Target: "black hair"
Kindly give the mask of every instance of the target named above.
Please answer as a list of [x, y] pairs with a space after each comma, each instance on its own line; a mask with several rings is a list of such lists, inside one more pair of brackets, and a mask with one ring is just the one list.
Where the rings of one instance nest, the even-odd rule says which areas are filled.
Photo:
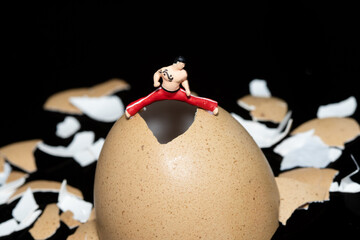
[[183, 56], [179, 56], [175, 58], [174, 63], [181, 62], [185, 64], [186, 62], [185, 58]]

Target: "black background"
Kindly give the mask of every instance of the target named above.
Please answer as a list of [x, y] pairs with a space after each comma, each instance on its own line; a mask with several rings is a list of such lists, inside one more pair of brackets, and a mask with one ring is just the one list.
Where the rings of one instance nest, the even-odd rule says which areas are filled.
[[[40, 138], [54, 143], [58, 140], [52, 139], [56, 123], [62, 120], [65, 115], [43, 111], [42, 106], [48, 97], [57, 92], [72, 88], [91, 86], [115, 77], [124, 79], [133, 87], [128, 93], [119, 93], [125, 104], [152, 91], [152, 74], [160, 67], [170, 64], [178, 54], [186, 57], [191, 90], [203, 96], [215, 99], [228, 111], [240, 113], [241, 109], [236, 104], [236, 100], [249, 92], [248, 83], [255, 78], [266, 79], [272, 94], [285, 100], [293, 112], [294, 127], [315, 117], [318, 106], [343, 100], [351, 95], [360, 100], [360, 91], [357, 83], [360, 78], [360, 56], [359, 17], [355, 5], [347, 1], [257, 1], [226, 3], [217, 1], [202, 3], [175, 2], [171, 4], [106, 1], [92, 1], [48, 1], [26, 2], [12, 1], [3, 7], [5, 19], [2, 24], [3, 54], [5, 64], [2, 65], [0, 95], [0, 146], [19, 141]], [[330, 202], [311, 205], [309, 211], [297, 211], [286, 227], [280, 227], [273, 239], [312, 239], [320, 238], [335, 239], [335, 233], [342, 234], [343, 239], [360, 232], [359, 220], [360, 212], [359, 194], [344, 194], [332, 193]], [[73, 164], [71, 159], [59, 163], [57, 169], [40, 160], [49, 157], [37, 152], [37, 164], [45, 169], [32, 178], [61, 179], [66, 176], [72, 184], [82, 189], [87, 199], [92, 200], [92, 191], [88, 189], [96, 165], [83, 169]], [[347, 145], [342, 157], [332, 167], [343, 170], [339, 178], [354, 169], [350, 154], [354, 155], [359, 161], [359, 139]], [[83, 118], [83, 129], [97, 129], [98, 136], [105, 136], [111, 125], [94, 123]], [[263, 149], [276, 175], [280, 160], [270, 149]], [[74, 169], [88, 177], [87, 181], [73, 178]], [[360, 109], [353, 117], [360, 121]], [[16, 239], [16, 234], [10, 237]]]

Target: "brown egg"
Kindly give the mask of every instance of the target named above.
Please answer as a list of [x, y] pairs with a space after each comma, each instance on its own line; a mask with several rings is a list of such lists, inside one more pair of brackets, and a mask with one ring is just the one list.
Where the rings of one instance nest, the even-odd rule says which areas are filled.
[[162, 101], [149, 105], [145, 111], [128, 120], [123, 116], [114, 125], [107, 137], [97, 165], [94, 192], [98, 235], [103, 240], [121, 239], [142, 240], [161, 239], [165, 240], [214, 239], [256, 239], [263, 240], [270, 239], [278, 227], [279, 195], [273, 174], [264, 155], [244, 128], [224, 109], [219, 108], [219, 115], [215, 116], [204, 110], [176, 101]]

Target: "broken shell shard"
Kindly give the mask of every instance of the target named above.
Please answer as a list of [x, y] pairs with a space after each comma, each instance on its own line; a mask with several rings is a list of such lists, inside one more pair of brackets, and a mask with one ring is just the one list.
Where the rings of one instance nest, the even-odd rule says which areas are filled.
[[83, 113], [79, 109], [71, 104], [69, 100], [70, 97], [79, 96], [85, 96], [89, 93], [87, 88], [79, 88], [77, 89], [71, 89], [60, 92], [55, 94], [48, 98], [43, 107], [46, 110], [53, 111], [57, 111], [72, 114], [77, 114], [81, 115]]
[[334, 147], [330, 147], [323, 142], [319, 136], [313, 135], [314, 130], [310, 130], [303, 133], [299, 133], [292, 136], [288, 138], [274, 148], [274, 151], [284, 157], [283, 158], [281, 163], [280, 170], [284, 170], [289, 169], [296, 167], [310, 167], [323, 168], [340, 157], [343, 151]]
[[91, 212], [92, 207], [92, 203], [88, 202], [87, 202], [68, 192], [66, 186], [66, 181], [65, 179], [62, 183], [61, 188], [59, 193], [57, 206], [64, 212], [65, 212], [69, 210], [74, 214], [73, 218], [83, 223], [87, 221], [89, 219]]
[[280, 123], [285, 117], [287, 113], [288, 109], [287, 103], [283, 100], [276, 97], [272, 97], [270, 91], [267, 87], [267, 81], [260, 79], [253, 79], [249, 84], [250, 95], [247, 95], [237, 100], [238, 105], [243, 108], [249, 111], [251, 116], [252, 116], [253, 120], [266, 121], [271, 121], [275, 123]]
[[329, 200], [329, 190], [333, 179], [339, 171], [332, 169], [303, 168], [302, 168], [293, 170], [280, 174], [276, 179], [280, 194], [280, 198], [279, 221], [284, 225], [296, 209], [305, 205], [312, 202], [321, 202]]
[[46, 239], [50, 237], [55, 234], [56, 230], [60, 227], [60, 223], [59, 210], [55, 203], [46, 206], [43, 213], [40, 217], [35, 223], [34, 225], [29, 231], [33, 238], [37, 240], [40, 239]]
[[13, 210], [12, 212], [12, 216], [18, 221], [20, 222], [29, 217], [34, 211], [38, 209], [39, 206], [38, 206], [32, 193], [31, 188], [28, 188], [25, 193], [22, 197], [19, 202]]
[[4, 185], [6, 182], [10, 174], [12, 169], [10, 164], [5, 162], [4, 160], [3, 170], [0, 173], [0, 186]]
[[63, 138], [67, 138], [71, 136], [77, 132], [81, 127], [80, 123], [76, 118], [71, 116], [66, 116], [68, 117], [65, 117], [64, 121], [57, 124], [56, 129], [56, 136]]
[[234, 113], [230, 113], [249, 133], [253, 138], [257, 144], [260, 148], [264, 148], [271, 147], [282, 139], [287, 135], [290, 130], [292, 123], [292, 119], [290, 119], [291, 113], [292, 112], [288, 112], [288, 113], [282, 121], [277, 128], [268, 128], [266, 125], [256, 121], [246, 120]]
[[253, 79], [249, 84], [249, 90], [251, 95], [257, 97], [271, 97], [271, 93], [267, 86], [267, 81], [262, 79]]
[[13, 143], [0, 148], [0, 154], [4, 155], [7, 160], [12, 164], [16, 166], [29, 173], [35, 172], [37, 169], [35, 161], [34, 152], [35, 151], [37, 146], [41, 141], [42, 140], [36, 139], [34, 140], [30, 140]]
[[7, 177], [5, 184], [1, 185], [0, 186], [0, 205], [6, 203], [11, 196], [15, 193], [17, 188], [18, 188], [25, 183], [25, 178], [29, 177], [28, 176], [27, 174], [20, 172], [16, 171], [12, 171], [10, 165], [6, 163], [5, 168], [9, 171], [11, 171], [10, 173]]
[[[4, 172], [4, 169], [5, 161], [4, 157], [0, 155], [0, 174]], [[0, 182], [1, 184], [1, 180]]]
[[73, 114], [77, 114], [81, 115], [82, 111], [75, 106], [70, 103], [69, 99], [72, 97], [82, 97], [86, 96], [91, 97], [98, 97], [110, 95], [118, 91], [124, 90], [128, 90], [131, 86], [123, 80], [119, 79], [112, 79], [107, 81], [93, 86], [89, 88], [80, 88], [65, 90], [61, 92], [55, 94], [49, 97], [46, 101], [43, 107], [46, 110], [53, 111], [57, 111], [65, 113]]
[[69, 101], [80, 110], [89, 117], [95, 120], [103, 122], [115, 122], [123, 114], [124, 110], [124, 106], [121, 100], [118, 96], [112, 95], [113, 96], [91, 97], [84, 96], [82, 97], [73, 97], [69, 98]]
[[360, 192], [360, 184], [352, 180], [351, 177], [358, 173], [360, 170], [359, 166], [357, 163], [356, 159], [355, 159], [352, 154], [351, 157], [356, 167], [356, 171], [355, 169], [353, 172], [341, 179], [340, 184], [337, 182], [333, 182], [330, 189], [331, 192], [338, 192], [351, 193], [355, 193]]
[[[97, 228], [100, 239], [163, 239], [184, 240], [197, 238], [212, 239], [240, 238], [245, 239], [270, 239], [278, 226], [279, 195], [273, 174], [262, 152], [244, 128], [224, 109], [219, 108], [219, 115], [215, 116], [201, 109], [197, 110], [194, 121], [186, 131], [165, 144], [159, 143], [142, 117], [138, 114], [128, 120], [123, 116], [115, 123], [106, 140], [97, 165], [94, 194]], [[147, 111], [152, 111], [153, 103], [147, 107]]]
[[76, 230], [74, 234], [70, 235], [67, 239], [67, 240], [71, 240], [86, 239], [97, 240], [99, 239], [96, 226], [96, 221], [94, 220], [90, 221], [89, 221], [79, 226]]
[[68, 211], [63, 212], [60, 217], [61, 221], [65, 223], [70, 229], [72, 229], [82, 224], [81, 223], [81, 222], [77, 220], [76, 221], [73, 217], [74, 215], [70, 210], [66, 210]]
[[279, 123], [283, 120], [286, 115], [288, 108], [287, 103], [283, 100], [279, 98], [275, 97], [257, 97], [248, 95], [241, 98], [237, 100], [238, 105], [250, 111], [251, 116], [256, 120], [265, 121], [271, 121], [275, 123]]
[[287, 171], [282, 173], [277, 177], [282, 177], [294, 179], [304, 183], [312, 185], [316, 188], [318, 188], [319, 196], [319, 197], [323, 197], [323, 200], [330, 200], [329, 189], [332, 182], [334, 178], [338, 173], [338, 171], [334, 169], [328, 168], [323, 169], [315, 168], [298, 168], [298, 169]]
[[339, 117], [347, 117], [353, 115], [356, 110], [357, 106], [357, 102], [355, 97], [353, 96], [352, 96], [338, 103], [334, 103], [326, 105], [320, 106], [317, 112], [317, 116], [318, 118]]
[[[9, 203], [17, 199], [23, 195], [27, 188], [31, 188], [33, 193], [34, 192], [59, 192], [60, 190], [61, 184], [60, 182], [45, 180], [36, 180], [28, 182], [27, 183], [16, 190], [13, 194], [9, 200]], [[79, 198], [83, 198], [82, 192], [78, 189], [70, 186], [67, 186], [67, 190], [68, 189], [70, 193], [79, 197]]]
[[295, 129], [290, 133], [293, 135], [299, 133], [305, 132], [313, 129], [315, 130], [314, 135], [319, 136], [324, 143], [330, 146], [338, 147], [344, 149], [344, 144], [354, 139], [360, 135], [360, 127], [358, 123], [355, 119], [351, 118], [346, 118], [330, 117], [332, 118], [313, 119], [306, 122], [302, 124]]

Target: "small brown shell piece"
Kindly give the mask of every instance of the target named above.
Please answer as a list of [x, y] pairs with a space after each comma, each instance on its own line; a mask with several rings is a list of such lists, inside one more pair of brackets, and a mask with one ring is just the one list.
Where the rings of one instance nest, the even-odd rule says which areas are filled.
[[278, 177], [282, 177], [294, 179], [304, 183], [313, 185], [319, 187], [319, 190], [320, 196], [324, 196], [322, 200], [329, 200], [329, 190], [330, 186], [333, 181], [334, 177], [338, 174], [338, 170], [327, 168], [322, 169], [316, 168], [300, 168], [292, 170], [281, 173]]
[[80, 110], [70, 103], [69, 98], [74, 97], [81, 97], [85, 96], [92, 97], [99, 97], [103, 96], [110, 95], [118, 91], [125, 90], [130, 88], [129, 84], [123, 80], [119, 79], [111, 79], [107, 81], [93, 86], [89, 88], [80, 88], [65, 90], [57, 93], [49, 97], [46, 101], [43, 107], [46, 110], [53, 111], [57, 111], [72, 114], [77, 114], [81, 115], [82, 113]]
[[68, 240], [77, 240], [81, 239], [94, 240], [99, 240], [99, 235], [98, 237], [97, 229], [96, 220], [92, 220], [80, 225], [77, 229], [74, 234], [70, 235], [67, 239]]
[[61, 221], [65, 223], [70, 229], [72, 229], [79, 226], [80, 224], [81, 226], [81, 222], [77, 220], [76, 221], [73, 217], [73, 213], [69, 210], [67, 211], [62, 213], [60, 217]]
[[[76, 220], [73, 218], [73, 214], [72, 212], [68, 210], [68, 211], [62, 213], [60, 217], [61, 221], [65, 223], [70, 229], [72, 229], [81, 225], [82, 223], [80, 221]], [[94, 208], [92, 210], [89, 218], [88, 221], [91, 221], [96, 219], [95, 211]]]
[[297, 180], [289, 178], [282, 178], [276, 177], [276, 181], [280, 194], [279, 221], [285, 226], [287, 221], [296, 209], [305, 204], [314, 200], [317, 196], [317, 192], [313, 190], [312, 186], [308, 184], [305, 184]]
[[27, 178], [29, 175], [25, 173], [18, 171], [11, 171], [11, 172], [6, 181], [6, 183], [11, 183], [9, 182], [15, 181], [21, 178]]
[[333, 169], [304, 168], [303, 168], [288, 171], [281, 174], [275, 178], [276, 180], [280, 195], [279, 221], [284, 225], [296, 209], [312, 202], [321, 202], [329, 200], [329, 189], [334, 178], [338, 171]]
[[113, 94], [119, 91], [126, 90], [130, 89], [130, 85], [125, 81], [121, 79], [114, 78], [102, 83], [95, 85], [92, 87], [88, 89], [88, 96], [91, 97], [97, 97], [109, 95]]
[[77, 97], [86, 96], [88, 92], [88, 88], [80, 88], [76, 89], [71, 89], [60, 92], [55, 94], [48, 98], [44, 105], [44, 109], [46, 110], [53, 111], [57, 111], [72, 114], [83, 114], [80, 110], [70, 103], [69, 98], [72, 97]]
[[313, 129], [315, 130], [314, 134], [320, 137], [324, 143], [330, 146], [344, 148], [344, 144], [354, 139], [360, 135], [360, 127], [358, 123], [355, 119], [351, 118], [341, 118], [333, 117], [331, 118], [324, 118], [320, 119], [318, 118], [310, 120], [302, 124], [295, 129], [291, 133], [292, 135], [303, 132]]
[[13, 143], [0, 148], [0, 154], [4, 156], [10, 163], [16, 166], [29, 173], [35, 172], [37, 169], [35, 161], [34, 152], [36, 148], [37, 144], [41, 142], [41, 140], [37, 139], [33, 140], [30, 140]]
[[0, 155], [0, 173], [4, 171], [5, 160], [3, 156]]
[[33, 238], [36, 240], [46, 239], [52, 236], [60, 226], [59, 208], [57, 206], [55, 202], [54, 204], [50, 204], [45, 207], [44, 211], [40, 217], [29, 231]]
[[[20, 197], [29, 187], [31, 188], [33, 192], [59, 192], [61, 187], [61, 183], [60, 182], [45, 180], [35, 180], [25, 184], [16, 190], [16, 192], [10, 197], [9, 202], [11, 202]], [[67, 189], [69, 193], [73, 194], [81, 198], [83, 198], [82, 192], [78, 189], [71, 186], [67, 185]]]
[[254, 109], [250, 111], [250, 115], [254, 118], [258, 120], [265, 121], [271, 121], [275, 123], [279, 123], [283, 120], [286, 115], [288, 108], [287, 103], [283, 100], [279, 98], [275, 97], [258, 97], [247, 95], [238, 100], [238, 104], [242, 107], [244, 103]]

